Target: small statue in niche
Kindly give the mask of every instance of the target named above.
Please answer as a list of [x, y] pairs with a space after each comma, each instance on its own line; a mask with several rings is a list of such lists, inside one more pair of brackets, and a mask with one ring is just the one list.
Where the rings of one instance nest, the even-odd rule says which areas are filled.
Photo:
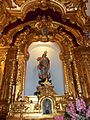
[[51, 100], [47, 99], [46, 98], [43, 102], [43, 114], [51, 114], [52, 112], [52, 105]]
[[43, 55], [41, 56], [43, 57], [39, 57], [38, 56], [37, 61], [39, 61], [39, 63], [37, 67], [39, 70], [39, 74], [38, 75], [40, 79], [44, 82], [46, 79], [46, 77], [49, 81], [50, 75], [50, 71], [49, 73], [50, 65], [50, 61], [48, 57], [47, 56], [47, 51], [44, 51]]

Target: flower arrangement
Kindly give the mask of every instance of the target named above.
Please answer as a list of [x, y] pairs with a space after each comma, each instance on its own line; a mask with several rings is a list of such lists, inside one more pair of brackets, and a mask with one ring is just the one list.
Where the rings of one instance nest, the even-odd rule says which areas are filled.
[[70, 101], [67, 105], [64, 117], [65, 119], [66, 120], [90, 120], [90, 106], [86, 106], [86, 104], [84, 100], [80, 97], [81, 98], [76, 98], [76, 101], [74, 102]]

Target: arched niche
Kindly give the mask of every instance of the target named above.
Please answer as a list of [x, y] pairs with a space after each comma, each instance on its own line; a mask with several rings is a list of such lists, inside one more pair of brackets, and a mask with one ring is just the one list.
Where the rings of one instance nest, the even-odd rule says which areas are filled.
[[[28, 49], [32, 44], [32, 43], [36, 42], [36, 45], [40, 40], [40, 42], [44, 42], [44, 44], [48, 43], [49, 42], [53, 43], [54, 42], [56, 43], [61, 51], [61, 54], [59, 51], [58, 56], [59, 57], [61, 57], [63, 65], [64, 70], [65, 92], [66, 94], [66, 92], [70, 94], [75, 96], [75, 89], [73, 89], [74, 87], [72, 71], [71, 64], [72, 59], [71, 54], [73, 54], [72, 52], [77, 46], [77, 42], [74, 41], [75, 38], [71, 37], [73, 36], [69, 34], [68, 33], [67, 31], [63, 31], [63, 26], [57, 26], [60, 25], [56, 22], [54, 23], [49, 21], [45, 19], [47, 22], [45, 23], [50, 23], [49, 29], [48, 29], [50, 34], [45, 36], [43, 36], [41, 31], [38, 30], [41, 30], [36, 27], [37, 23], [42, 24], [42, 19], [38, 22], [35, 21], [33, 25], [32, 26], [31, 25], [32, 29], [29, 27], [30, 28], [24, 27], [28, 29], [25, 29], [21, 30], [21, 32], [17, 35], [16, 33], [16, 38], [13, 44], [17, 46], [18, 50], [17, 57], [18, 63], [17, 78], [18, 82], [16, 88], [16, 97], [14, 98], [17, 98], [18, 94], [24, 93], [22, 94], [24, 95], [25, 90], [26, 70], [27, 58]], [[38, 77], [35, 81], [35, 83], [31, 82], [37, 86], [38, 84]], [[32, 94], [33, 94], [34, 90], [35, 92], [36, 87], [34, 87], [33, 90]], [[30, 52], [29, 51], [30, 56], [29, 59], [32, 56]], [[52, 36], [54, 32], [56, 32], [54, 36]], [[69, 28], [68, 26], [67, 28], [71, 30], [70, 26]], [[38, 55], [41, 56], [42, 52]], [[43, 25], [41, 29], [42, 31], [43, 29]], [[64, 90], [62, 94], [61, 92], [61, 96], [64, 92]], [[30, 95], [30, 93], [26, 94], [29, 95]], [[54, 29], [54, 25], [56, 26]], [[39, 34], [37, 33], [38, 31], [39, 33]], [[53, 66], [52, 70], [54, 68]], [[56, 72], [55, 69], [54, 72]], [[56, 75], [58, 74], [56, 73], [55, 73]], [[36, 59], [38, 56], [35, 58]], [[57, 29], [59, 28], [59, 30]], [[41, 44], [40, 46], [42, 46]], [[55, 79], [54, 81], [56, 81]], [[32, 30], [34, 31], [31, 31]], [[58, 33], [57, 31], [58, 30]], [[76, 31], [75, 32], [76, 34]], [[60, 58], [59, 59], [60, 61]]]
[[[11, 30], [8, 35], [11, 40], [11, 44], [9, 45], [16, 47], [18, 50], [17, 55], [18, 67], [17, 72], [17, 76], [16, 83], [17, 81], [15, 92], [15, 100], [17, 100], [18, 96], [23, 96], [24, 95], [26, 78], [26, 70], [27, 58], [28, 54], [27, 54], [29, 46], [31, 46], [32, 43], [36, 42], [36, 43], [40, 41], [41, 42], [47, 43], [50, 42], [54, 42], [59, 45], [59, 49], [61, 49], [61, 53], [58, 54], [61, 58], [63, 65], [64, 73], [65, 89], [65, 93], [69, 93], [69, 95], [74, 95], [74, 97], [76, 93], [75, 92], [74, 85], [75, 87], [74, 81], [73, 83], [74, 78], [72, 74], [76, 74], [72, 72], [71, 62], [75, 59], [73, 59], [73, 50], [75, 50], [79, 45], [78, 41], [77, 43], [78, 37], [78, 36], [82, 38], [82, 37], [79, 31], [71, 27], [60, 23], [44, 17], [44, 19], [42, 15], [39, 21], [34, 21], [28, 22], [24, 24], [20, 25], [14, 29]], [[44, 35], [44, 37], [42, 33], [43, 27], [43, 20], [46, 20], [44, 21], [46, 26], [46, 27], [50, 28], [49, 29], [48, 35]], [[76, 85], [77, 83], [77, 81], [79, 81], [77, 77]], [[30, 57], [28, 58], [31, 58], [31, 54], [30, 52]], [[37, 81], [36, 86], [38, 83], [38, 81], [36, 80]], [[79, 90], [79, 86], [77, 84], [78, 88]], [[42, 26], [40, 29], [40, 25]], [[46, 24], [47, 22], [48, 24], [48, 25]], [[42, 54], [41, 52], [40, 56]], [[23, 92], [23, 95], [22, 94]]]
[[61, 51], [58, 45], [54, 42], [34, 42], [29, 46], [28, 51], [30, 55], [29, 54], [29, 58], [27, 62], [26, 74], [25, 87], [25, 96], [33, 95], [36, 90], [36, 88], [38, 84], [39, 79], [38, 76], [38, 72], [37, 67], [38, 63], [37, 58], [42, 56], [43, 52], [46, 51], [49, 53], [47, 54], [49, 59], [50, 59], [50, 71], [52, 83], [57, 94], [58, 93], [60, 95], [64, 95], [64, 77], [63, 70], [62, 61], [60, 59], [59, 55]]
[[43, 110], [43, 114], [52, 114], [52, 106], [53, 108], [52, 102], [49, 98], [45, 98], [42, 103]]

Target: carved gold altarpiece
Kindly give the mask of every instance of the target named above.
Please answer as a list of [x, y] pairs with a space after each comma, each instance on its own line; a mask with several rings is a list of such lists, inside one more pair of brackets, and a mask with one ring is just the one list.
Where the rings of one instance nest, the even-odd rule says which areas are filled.
[[[52, 101], [53, 107], [53, 115], [49, 115], [49, 119], [53, 119], [55, 114], [63, 115], [65, 106], [69, 100], [74, 100], [78, 95], [83, 96], [88, 99], [90, 96], [90, 40], [90, 18], [86, 14], [85, 9], [86, 11], [86, 4], [87, 0], [81, 0], [83, 1], [77, 0], [1, 0], [0, 3], [0, 119], [5, 120], [7, 115], [7, 120], [12, 120], [25, 119], [27, 118], [29, 120], [33, 118], [30, 116], [37, 115], [35, 116], [42, 114], [42, 102], [44, 98], [48, 98]], [[62, 61], [63, 65], [65, 85], [65, 96], [59, 96], [52, 92], [51, 91], [52, 95], [48, 93], [40, 95], [38, 100], [37, 97], [32, 98], [37, 103], [32, 103], [30, 96], [24, 97], [23, 94], [25, 88], [24, 83], [25, 83], [26, 69], [26, 65], [27, 61], [30, 56], [28, 53], [28, 48], [32, 42], [39, 42], [37, 41], [46, 42], [54, 42], [58, 44], [61, 50], [60, 57]], [[29, 106], [33, 106], [34, 111], [28, 112], [26, 111], [32, 108]], [[48, 31], [44, 31], [46, 28]], [[43, 94], [46, 91], [44, 90]], [[24, 114], [24, 119], [23, 117]]]

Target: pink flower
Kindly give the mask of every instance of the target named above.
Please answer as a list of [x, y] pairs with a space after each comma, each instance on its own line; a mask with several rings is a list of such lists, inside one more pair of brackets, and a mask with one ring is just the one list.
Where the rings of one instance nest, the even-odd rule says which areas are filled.
[[66, 109], [66, 110], [70, 115], [71, 116], [71, 120], [75, 120], [76, 119], [75, 115], [76, 113], [74, 104], [71, 102], [70, 101]]
[[86, 109], [86, 105], [83, 99], [76, 99], [76, 107], [77, 111], [82, 112], [80, 111], [85, 111]]
[[86, 113], [86, 118], [90, 117], [90, 106], [89, 106]]
[[70, 102], [67, 107], [66, 110], [68, 113], [73, 114], [71, 113], [76, 113], [74, 104], [71, 102]]

